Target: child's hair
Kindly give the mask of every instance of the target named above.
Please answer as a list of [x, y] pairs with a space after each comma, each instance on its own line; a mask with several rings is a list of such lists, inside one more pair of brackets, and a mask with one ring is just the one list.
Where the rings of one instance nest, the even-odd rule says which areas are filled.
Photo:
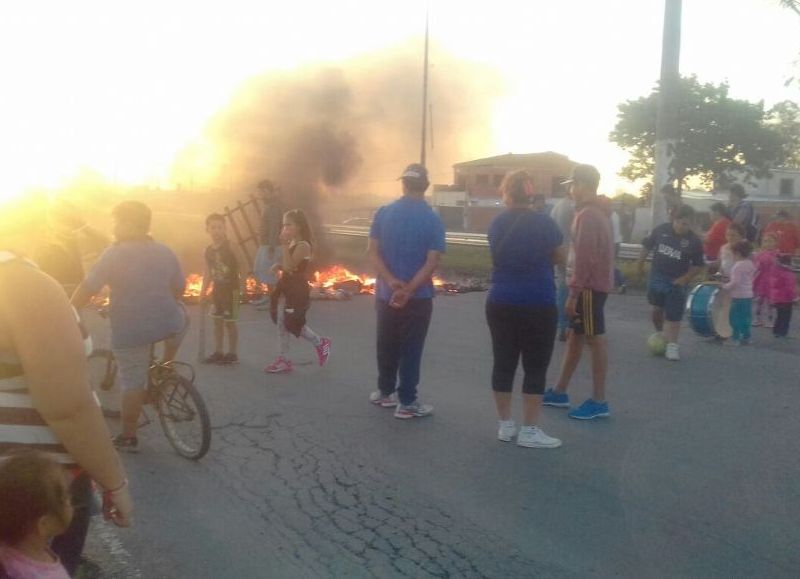
[[313, 247], [314, 243], [314, 239], [312, 231], [306, 215], [301, 209], [295, 209], [288, 211], [284, 214], [284, 218], [288, 218], [290, 220], [297, 226], [300, 239], [309, 243]]
[[690, 219], [694, 217], [695, 213], [694, 209], [688, 205], [680, 205], [675, 211], [673, 215], [673, 220], [684, 219]]
[[0, 542], [15, 546], [28, 535], [41, 517], [47, 515], [56, 516], [66, 527], [70, 521], [66, 507], [69, 497], [64, 478], [63, 467], [46, 454], [36, 451], [25, 451], [9, 457], [0, 462]]
[[746, 230], [744, 226], [742, 224], [738, 223], [731, 223], [730, 225], [729, 223], [727, 230], [731, 230], [738, 233], [742, 238], [746, 237]]
[[224, 216], [218, 213], [213, 213], [208, 215], [205, 221], [206, 228], [212, 223], [216, 221], [221, 222], [224, 226], [226, 222]]
[[792, 265], [792, 255], [786, 253], [776, 255], [776, 260], [779, 265], [790, 268]]
[[518, 204], [525, 204], [529, 203], [534, 192], [530, 175], [527, 171], [522, 170], [518, 170], [506, 174], [501, 183], [499, 189], [502, 196], [506, 196]]
[[745, 258], [749, 257], [752, 253], [753, 247], [751, 243], [745, 240], [742, 240], [735, 243], [730, 247], [732, 252]]

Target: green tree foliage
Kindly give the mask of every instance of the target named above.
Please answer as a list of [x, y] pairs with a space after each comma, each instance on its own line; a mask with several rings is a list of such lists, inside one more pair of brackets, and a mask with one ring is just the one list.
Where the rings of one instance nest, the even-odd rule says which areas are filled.
[[[681, 78], [678, 100], [679, 137], [675, 148], [672, 169], [673, 175], [682, 185], [687, 179], [696, 178], [705, 186], [728, 182], [733, 171], [744, 173], [745, 178], [769, 175], [769, 168], [782, 164], [792, 149], [786, 133], [777, 128], [784, 119], [794, 119], [793, 127], [797, 127], [797, 115], [792, 117], [789, 105], [774, 115], [765, 112], [763, 102], [756, 103], [730, 98], [728, 84], [700, 83], [695, 76]], [[655, 162], [655, 141], [658, 88], [649, 95], [620, 104], [617, 123], [609, 139], [631, 155], [630, 161], [622, 168], [621, 175], [631, 180], [652, 179]]]
[[780, 134], [783, 145], [783, 151], [784, 159], [782, 163], [783, 165], [794, 168], [800, 168], [800, 105], [796, 102], [787, 100], [776, 104], [767, 112], [766, 121], [767, 126]]

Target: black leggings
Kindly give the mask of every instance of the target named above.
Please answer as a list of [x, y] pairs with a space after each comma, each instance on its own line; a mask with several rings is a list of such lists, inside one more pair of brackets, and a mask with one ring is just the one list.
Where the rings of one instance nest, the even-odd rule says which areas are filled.
[[521, 354], [524, 373], [522, 390], [526, 394], [543, 394], [546, 383], [546, 374], [553, 351], [557, 325], [557, 309], [555, 305], [543, 306], [520, 306], [486, 302], [486, 315], [492, 339], [494, 362], [492, 374], [492, 389], [498, 392], [511, 392], [518, 363]]

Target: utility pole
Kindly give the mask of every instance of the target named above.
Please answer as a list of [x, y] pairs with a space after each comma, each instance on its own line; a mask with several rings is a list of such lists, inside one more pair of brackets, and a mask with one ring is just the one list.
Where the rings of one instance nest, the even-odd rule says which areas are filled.
[[659, 190], [665, 185], [673, 183], [675, 175], [671, 166], [675, 155], [675, 148], [678, 138], [678, 118], [677, 111], [680, 77], [679, 69], [680, 53], [682, 0], [665, 0], [665, 8], [662, 47], [662, 57], [657, 109], [655, 160], [655, 172], [653, 185], [651, 209], [652, 228], [666, 221], [666, 203]]
[[426, 10], [426, 22], [425, 33], [424, 56], [423, 85], [422, 116], [420, 163], [425, 167], [426, 161], [426, 149], [427, 127], [428, 97], [428, 70], [429, 66], [428, 62], [429, 46], [429, 4]]

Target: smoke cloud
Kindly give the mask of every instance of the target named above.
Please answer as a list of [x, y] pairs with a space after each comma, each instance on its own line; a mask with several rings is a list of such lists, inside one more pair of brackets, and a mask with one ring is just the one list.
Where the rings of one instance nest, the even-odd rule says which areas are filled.
[[[210, 147], [210, 163], [204, 164], [207, 179], [225, 189], [252, 191], [259, 180], [269, 178], [280, 185], [289, 202], [312, 210], [324, 196], [342, 193], [397, 194], [396, 178], [406, 164], [419, 160], [421, 132], [422, 85], [421, 43], [413, 43], [332, 65], [314, 65], [287, 72], [271, 72], [249, 79], [234, 93], [229, 106], [214, 117], [204, 135]], [[494, 98], [501, 92], [498, 77], [487, 67], [456, 58], [433, 47], [431, 51], [430, 94], [433, 148], [427, 155], [433, 182], [451, 182], [451, 165], [476, 155], [492, 154], [490, 111]], [[186, 157], [176, 167], [186, 167]]]

